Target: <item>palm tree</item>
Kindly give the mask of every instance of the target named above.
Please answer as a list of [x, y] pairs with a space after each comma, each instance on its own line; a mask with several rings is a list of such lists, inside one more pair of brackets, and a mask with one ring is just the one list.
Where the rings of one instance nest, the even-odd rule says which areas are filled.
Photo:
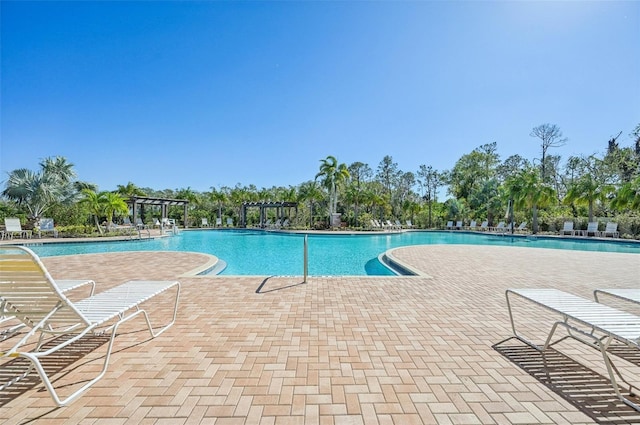
[[349, 177], [349, 172], [346, 165], [343, 163], [339, 164], [336, 158], [332, 156], [329, 156], [321, 161], [320, 171], [316, 174], [315, 179], [322, 177], [322, 183], [329, 191], [329, 211], [330, 215], [336, 212], [337, 208], [337, 188], [343, 181]]
[[309, 224], [310, 228], [313, 228], [313, 211], [314, 203], [322, 198], [323, 194], [321, 190], [318, 186], [316, 181], [309, 181], [300, 185], [298, 192], [298, 201], [303, 202], [308, 201], [310, 214], [309, 215]]
[[591, 173], [586, 173], [572, 183], [564, 199], [564, 203], [569, 204], [574, 203], [588, 206], [588, 222], [594, 222], [594, 204], [599, 201], [602, 202], [606, 201], [608, 194], [613, 191], [613, 187], [596, 180]]
[[116, 192], [122, 195], [127, 197], [134, 196], [146, 196], [146, 193], [140, 188], [133, 183], [129, 182], [125, 185], [117, 185]]
[[514, 207], [521, 208], [530, 208], [532, 212], [532, 231], [535, 235], [538, 231], [538, 207], [544, 207], [554, 200], [555, 192], [552, 187], [543, 183], [540, 173], [532, 168], [528, 168], [523, 170], [506, 182], [507, 191], [514, 202]]
[[66, 158], [59, 156], [51, 157], [46, 158], [39, 164], [43, 172], [50, 175], [63, 184], [71, 183], [76, 176], [72, 163], [67, 162]]
[[104, 214], [104, 203], [102, 200], [104, 192], [98, 193], [93, 190], [89, 189], [83, 189], [82, 192], [83, 197], [80, 201], [80, 204], [87, 208], [88, 212], [93, 215], [95, 224], [100, 234], [104, 233], [103, 232], [99, 222], [100, 217]]
[[2, 195], [21, 206], [24, 206], [29, 212], [29, 216], [34, 219], [40, 218], [43, 213], [55, 203], [65, 198], [65, 186], [60, 183], [53, 174], [44, 171], [36, 172], [24, 168], [14, 170], [10, 173], [4, 190]]
[[640, 175], [630, 182], [624, 184], [618, 191], [615, 197], [612, 201], [612, 207], [616, 209], [621, 210], [625, 208], [629, 208], [633, 210], [640, 210]]
[[221, 190], [219, 191], [212, 187], [212, 191], [210, 195], [209, 196], [210, 201], [217, 203], [218, 211], [218, 217], [221, 222], [222, 218], [222, 209], [223, 205], [227, 200], [227, 194]]
[[100, 198], [107, 221], [109, 224], [113, 224], [113, 217], [127, 214], [129, 210], [127, 204], [122, 196], [118, 194], [111, 192], [102, 192]]

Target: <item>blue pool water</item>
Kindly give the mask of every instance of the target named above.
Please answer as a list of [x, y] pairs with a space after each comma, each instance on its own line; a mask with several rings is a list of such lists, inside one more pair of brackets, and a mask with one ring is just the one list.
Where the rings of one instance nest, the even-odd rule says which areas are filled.
[[[157, 239], [114, 242], [46, 244], [34, 244], [29, 246], [40, 256], [48, 256], [90, 253], [134, 251], [191, 251], [211, 254], [226, 262], [228, 266], [219, 274], [226, 275], [303, 275], [303, 257], [304, 235], [250, 230], [194, 230], [182, 232], [176, 236]], [[417, 232], [340, 235], [308, 234], [308, 274], [312, 276], [333, 276], [388, 275], [393, 274], [377, 260], [377, 256], [392, 248], [410, 245], [435, 244], [457, 244], [513, 246], [613, 252], [640, 253], [640, 243], [617, 241], [603, 241], [548, 237], [529, 237], [459, 232], [415, 231]]]

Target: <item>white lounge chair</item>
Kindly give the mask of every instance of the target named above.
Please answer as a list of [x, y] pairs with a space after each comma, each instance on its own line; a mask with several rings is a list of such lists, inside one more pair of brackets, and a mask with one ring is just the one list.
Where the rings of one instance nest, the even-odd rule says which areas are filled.
[[610, 289], [598, 289], [594, 290], [594, 297], [597, 302], [602, 302], [599, 296], [603, 294], [637, 304], [640, 304], [640, 289], [634, 288], [614, 288]]
[[588, 236], [592, 235], [596, 237], [600, 236], [600, 232], [598, 231], [598, 227], [599, 223], [597, 222], [589, 222], [587, 226], [587, 228], [583, 233], [584, 236]]
[[489, 229], [488, 220], [486, 220], [482, 222], [479, 228], [480, 231], [488, 231]]
[[462, 230], [463, 228], [463, 221], [457, 221], [455, 227], [456, 230]]
[[217, 217], [216, 220], [215, 227], [221, 227], [222, 225], [222, 219], [219, 217]]
[[[94, 295], [96, 283], [92, 280], [80, 280], [58, 279], [55, 282], [62, 293], [66, 293], [90, 284], [90, 289], [89, 296]], [[20, 323], [0, 331], [0, 341], [4, 340], [8, 338], [24, 327], [24, 324]], [[7, 312], [5, 306], [6, 302], [0, 295], [0, 324], [14, 319], [14, 317], [11, 313]]]
[[[102, 378], [106, 373], [117, 330], [119, 325], [140, 315], [144, 316], [150, 333], [154, 338], [167, 330], [176, 320], [180, 290], [180, 284], [176, 281], [130, 281], [106, 291], [77, 302], [71, 302], [62, 292], [38, 257], [29, 248], [18, 246], [0, 246], [0, 264], [2, 268], [2, 278], [0, 282], [0, 288], [8, 314], [12, 315], [30, 329], [13, 347], [6, 351], [0, 352], [0, 358], [22, 357], [32, 363], [25, 373], [0, 385], [0, 390], [21, 379], [35, 369], [55, 403], [59, 406], [67, 405]], [[99, 373], [66, 398], [61, 399], [41, 361], [46, 362], [49, 356], [66, 347], [72, 349], [74, 343], [87, 335], [99, 332], [112, 332], [102, 368]], [[146, 310], [140, 304], [173, 287], [176, 292], [172, 318], [169, 323], [157, 330], [153, 329]], [[35, 347], [27, 351], [21, 351], [28, 347], [36, 335], [38, 336]], [[68, 337], [51, 339], [45, 337], [61, 335]]]
[[208, 219], [206, 218], [202, 218], [201, 221], [201, 227], [210, 227], [209, 222], [208, 224]]
[[490, 227], [489, 230], [495, 232], [501, 232], [503, 233], [507, 231], [508, 230], [506, 226], [505, 227], [505, 222], [501, 221], [502, 222], [499, 222], [497, 226], [493, 227]]
[[558, 233], [561, 235], [569, 235], [574, 236], [575, 234], [574, 225], [573, 221], [565, 221], [563, 225], [563, 229]]
[[[615, 393], [622, 402], [640, 411], [640, 406], [629, 399], [622, 394], [618, 385], [616, 377], [629, 386], [629, 390], [637, 394], [640, 389], [625, 380], [613, 363], [607, 351], [612, 342], [619, 341], [630, 347], [640, 349], [640, 317], [630, 313], [619, 310], [604, 304], [555, 289], [508, 289], [506, 293], [507, 303], [513, 334], [518, 339], [539, 351], [543, 352], [554, 343], [553, 336], [558, 326], [566, 327], [569, 337], [596, 348], [600, 351]], [[513, 313], [512, 296], [517, 296], [522, 299], [530, 301], [541, 307], [560, 315], [559, 319], [552, 326], [544, 344], [540, 346], [525, 338], [517, 332]], [[530, 320], [537, 321], [533, 316]]]
[[619, 233], [617, 229], [618, 224], [613, 222], [608, 222], [604, 231], [600, 232], [600, 236], [605, 237], [610, 236], [615, 238], [619, 237]]
[[406, 220], [405, 223], [406, 223], [406, 227], [409, 228], [413, 228], [413, 225], [411, 220]]
[[42, 237], [42, 233], [50, 232], [52, 233], [54, 237], [58, 237], [58, 232], [56, 228], [55, 230], [54, 222], [52, 218], [42, 218], [39, 220], [38, 233], [38, 237], [40, 238]]
[[454, 228], [454, 226], [453, 221], [448, 221], [446, 225], [446, 229], [449, 230], [453, 230]]
[[232, 227], [234, 226], [233, 219], [234, 218], [229, 217], [226, 219], [226, 223], [227, 227]]
[[524, 221], [514, 230], [517, 232], [526, 232], [527, 230], [527, 224], [529, 224], [525, 221]]
[[477, 221], [475, 220], [471, 220], [469, 226], [465, 227], [466, 229], [471, 230], [476, 230], [477, 226]]
[[5, 218], [5, 236], [11, 239], [15, 236], [20, 235], [17, 237], [24, 238], [31, 238], [32, 234], [32, 230], [23, 230], [21, 226], [20, 219], [18, 218]]

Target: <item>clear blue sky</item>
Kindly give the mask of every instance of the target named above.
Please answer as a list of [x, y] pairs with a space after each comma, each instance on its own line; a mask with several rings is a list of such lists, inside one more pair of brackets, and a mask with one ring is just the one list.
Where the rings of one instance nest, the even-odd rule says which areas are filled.
[[569, 140], [565, 146], [549, 152], [564, 156], [605, 152], [607, 140], [621, 131], [620, 146], [632, 146], [631, 132], [640, 122], [640, 2], [402, 1], [339, 1], [59, 2], [1, 1], [1, 101], [0, 180], [4, 181], [9, 171], [19, 168], [37, 169], [41, 158], [59, 155], [73, 163], [81, 180], [98, 184], [101, 191], [129, 182], [158, 190], [187, 188], [205, 192], [212, 187], [256, 184], [257, 188], [296, 185], [314, 178], [321, 160], [331, 154], [347, 165], [358, 160], [369, 164], [374, 171], [385, 155], [390, 155], [402, 171], [416, 172], [421, 164], [449, 170], [462, 155], [485, 143], [496, 142], [502, 159], [517, 153], [530, 160], [540, 156], [538, 141], [528, 135], [533, 127], [545, 123], [557, 124]]

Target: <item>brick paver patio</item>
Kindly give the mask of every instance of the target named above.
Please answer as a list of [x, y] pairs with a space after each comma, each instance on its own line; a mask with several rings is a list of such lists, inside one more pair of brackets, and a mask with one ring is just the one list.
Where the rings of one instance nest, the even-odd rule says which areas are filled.
[[[96, 279], [99, 291], [130, 279], [179, 279], [183, 286], [177, 323], [159, 338], [149, 340], [142, 322], [130, 322], [122, 327], [106, 377], [68, 407], [56, 408], [36, 377], [0, 391], [0, 421], [5, 424], [240, 424], [319, 424], [323, 425], [364, 424], [537, 424], [640, 423], [640, 415], [617, 401], [604, 376], [600, 355], [593, 349], [567, 339], [545, 358], [513, 339], [495, 345], [511, 335], [504, 293], [507, 287], [555, 287], [591, 298], [596, 287], [637, 287], [640, 282], [640, 257], [632, 254], [615, 254], [508, 247], [439, 245], [400, 248], [392, 255], [427, 275], [419, 277], [311, 277], [305, 285], [299, 277], [184, 277], [210, 259], [202, 254], [156, 252], [100, 254], [42, 259], [54, 277]], [[49, 367], [59, 370], [55, 384], [64, 396], [100, 369], [104, 339], [88, 339], [78, 358], [57, 357]], [[524, 303], [515, 306], [523, 331], [542, 341], [552, 317]], [[164, 319], [170, 309], [159, 298], [147, 306], [154, 317]], [[639, 383], [637, 360], [619, 362], [623, 371]], [[0, 379], [11, 376], [14, 359], [0, 364]], [[70, 298], [84, 296], [81, 289]]]

